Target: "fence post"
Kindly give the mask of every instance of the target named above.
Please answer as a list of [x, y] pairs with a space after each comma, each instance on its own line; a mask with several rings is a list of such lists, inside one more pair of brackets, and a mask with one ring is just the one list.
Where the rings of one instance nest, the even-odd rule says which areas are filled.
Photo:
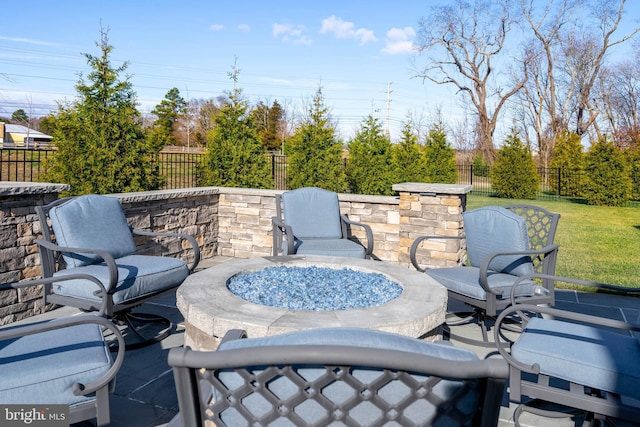
[[561, 183], [562, 171], [561, 173], [562, 168], [558, 166], [557, 170], [558, 182], [557, 193], [558, 197], [561, 197], [562, 195], [561, 190], [562, 186]]

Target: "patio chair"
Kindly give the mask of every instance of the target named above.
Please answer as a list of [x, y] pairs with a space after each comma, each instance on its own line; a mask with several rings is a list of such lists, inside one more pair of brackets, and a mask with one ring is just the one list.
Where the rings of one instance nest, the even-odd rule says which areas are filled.
[[[493, 346], [488, 337], [489, 324], [499, 312], [514, 302], [553, 305], [555, 300], [553, 281], [544, 280], [539, 284], [531, 280], [521, 283], [512, 301], [511, 290], [515, 281], [521, 276], [536, 272], [551, 275], [555, 273], [558, 245], [553, 242], [560, 215], [536, 206], [526, 205], [512, 205], [504, 207], [489, 206], [463, 212], [464, 236], [422, 236], [415, 240], [410, 249], [410, 259], [415, 268], [426, 273], [447, 288], [449, 299], [460, 301], [472, 308], [472, 314], [450, 313], [447, 320], [448, 327], [477, 321], [481, 328], [482, 341], [467, 338], [451, 333], [457, 339], [474, 345]], [[429, 239], [466, 239], [467, 265], [458, 267], [425, 269], [420, 266], [418, 260], [418, 250], [423, 242]]]
[[268, 425], [322, 426], [331, 425], [367, 426], [398, 425], [496, 426], [508, 368], [503, 359], [480, 360], [473, 352], [444, 344], [436, 344], [390, 333], [356, 328], [327, 328], [306, 330], [262, 338], [244, 339], [244, 331], [234, 330], [227, 333], [216, 352], [193, 351], [187, 348], [172, 348], [169, 353], [169, 364], [173, 366], [180, 412], [169, 425], [173, 427], [211, 425], [221, 426]]
[[[76, 307], [85, 311], [95, 311], [105, 302], [104, 315], [118, 324], [129, 326], [124, 332], [128, 350], [160, 341], [168, 335], [172, 327], [172, 322], [164, 316], [133, 311], [134, 308], [153, 298], [174, 291], [197, 265], [200, 257], [199, 246], [193, 237], [185, 234], [156, 232], [135, 229], [128, 225], [118, 198], [98, 195], [86, 195], [57, 200], [49, 205], [36, 207], [42, 230], [43, 238], [37, 240], [41, 259], [43, 276], [58, 278], [80, 273], [98, 278], [103, 288], [96, 287], [95, 283], [84, 280], [76, 280], [46, 283], [44, 287], [44, 302]], [[134, 235], [157, 240], [170, 237], [190, 244], [193, 259], [190, 265], [178, 258], [138, 254]]]
[[[340, 214], [338, 194], [320, 188], [308, 187], [285, 192], [276, 196], [276, 208], [277, 216], [272, 218], [273, 234], [273, 256], [299, 254], [362, 258], [371, 258], [373, 249], [373, 234], [371, 229], [368, 225], [352, 221], [345, 215]], [[351, 233], [351, 226], [361, 227], [366, 232], [366, 246], [360, 243]]]
[[[538, 313], [546, 317], [530, 317], [517, 340], [508, 347], [499, 345], [498, 349], [510, 365], [509, 400], [520, 404], [514, 414], [515, 424], [519, 426], [519, 417], [524, 412], [555, 418], [574, 415], [572, 409], [583, 411], [585, 420], [595, 425], [609, 418], [621, 419], [637, 423], [640, 418], [640, 347], [639, 336], [640, 324], [540, 306], [516, 304], [504, 310], [499, 316], [494, 334], [496, 341], [502, 340], [498, 327], [508, 316], [522, 312]], [[519, 278], [515, 286], [533, 277], [628, 293], [640, 293], [640, 288], [627, 288], [569, 278], [541, 275], [534, 275]]]
[[[68, 417], [65, 421], [71, 424], [95, 418], [99, 427], [110, 423], [109, 394], [113, 389], [116, 375], [122, 365], [125, 349], [124, 340], [118, 328], [110, 321], [100, 316], [105, 307], [101, 307], [97, 314], [84, 314], [57, 318], [53, 320], [13, 325], [0, 329], [0, 405], [68, 405]], [[97, 279], [84, 275], [70, 275], [63, 278], [47, 278], [12, 284], [0, 285], [0, 291], [5, 292], [11, 289], [19, 289], [61, 281], [80, 280], [93, 281], [99, 286]], [[117, 353], [114, 360], [104, 337], [106, 332], [119, 343]]]

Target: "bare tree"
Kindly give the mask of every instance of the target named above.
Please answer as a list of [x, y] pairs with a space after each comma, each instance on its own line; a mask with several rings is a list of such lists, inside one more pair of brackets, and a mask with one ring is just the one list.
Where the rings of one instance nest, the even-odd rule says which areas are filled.
[[420, 21], [418, 36], [419, 43], [418, 51], [428, 57], [427, 64], [416, 72], [418, 76], [440, 84], [452, 84], [471, 101], [477, 121], [477, 148], [486, 160], [493, 161], [495, 154], [493, 138], [500, 113], [507, 100], [515, 94], [525, 85], [527, 72], [520, 73], [521, 78], [507, 88], [503, 87], [504, 81], [499, 81], [500, 75], [508, 69], [508, 63], [520, 64], [525, 70], [530, 59], [526, 58], [515, 61], [507, 56], [510, 52], [505, 47], [507, 36], [512, 29], [511, 0], [492, 1], [482, 0], [465, 1], [455, 0], [449, 5], [432, 7], [432, 13]]
[[[581, 32], [574, 32], [568, 35], [563, 41], [566, 69], [570, 76], [576, 94], [575, 107], [575, 131], [580, 135], [584, 135], [592, 125], [599, 139], [601, 133], [596, 120], [600, 111], [594, 100], [592, 92], [604, 63], [605, 57], [609, 49], [630, 39], [640, 31], [640, 27], [636, 27], [627, 34], [614, 40], [614, 34], [617, 30], [623, 16], [626, 0], [600, 0], [592, 4], [591, 14], [598, 25], [590, 26]], [[595, 27], [600, 31], [596, 36], [591, 30]]]
[[[550, 0], [546, 3], [537, 2], [533, 0], [521, 0], [521, 10], [536, 40], [527, 46], [532, 62], [528, 68], [529, 76], [528, 81], [521, 93], [524, 100], [524, 109], [522, 113], [535, 133], [537, 149], [541, 166], [547, 167], [555, 144], [556, 136], [567, 128], [566, 121], [562, 114], [563, 109], [558, 106], [557, 71], [555, 63], [562, 32], [569, 22], [573, 22], [576, 11], [583, 2], [582, 0]], [[542, 8], [535, 9], [542, 4]]]
[[613, 137], [616, 144], [625, 147], [640, 144], [640, 64], [634, 60], [626, 60], [602, 70], [598, 83], [598, 97], [601, 101], [601, 109], [604, 114], [604, 123], [608, 126], [609, 132]]

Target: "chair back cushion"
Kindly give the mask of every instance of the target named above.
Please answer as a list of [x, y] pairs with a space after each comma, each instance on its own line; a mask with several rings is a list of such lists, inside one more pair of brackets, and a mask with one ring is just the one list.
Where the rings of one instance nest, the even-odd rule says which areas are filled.
[[307, 187], [289, 191], [282, 194], [284, 222], [291, 227], [295, 236], [302, 239], [307, 238], [314, 238], [337, 239], [342, 238], [339, 203], [337, 194], [320, 188]]
[[[514, 213], [504, 208], [495, 206], [486, 206], [463, 213], [464, 228], [467, 245], [467, 255], [472, 266], [480, 267], [487, 256], [493, 253], [501, 252], [530, 251], [527, 225], [525, 219]], [[490, 264], [489, 269], [498, 272], [520, 276], [534, 273], [534, 268], [530, 256], [497, 256]]]
[[[110, 253], [114, 258], [118, 258], [135, 253], [136, 246], [120, 203], [116, 198], [98, 195], [87, 195], [74, 198], [67, 202], [52, 208], [49, 213], [52, 227], [58, 244], [67, 247], [104, 250]], [[93, 254], [79, 254], [63, 253], [68, 268], [78, 267], [103, 261], [100, 256]]]

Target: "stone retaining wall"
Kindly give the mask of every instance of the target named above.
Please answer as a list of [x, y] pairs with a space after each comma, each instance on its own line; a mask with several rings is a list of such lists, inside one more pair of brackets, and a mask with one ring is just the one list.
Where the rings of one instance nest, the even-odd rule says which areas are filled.
[[[120, 200], [130, 225], [148, 230], [182, 232], [194, 235], [200, 246], [203, 259], [219, 256], [246, 258], [272, 255], [271, 219], [275, 214], [275, 195], [282, 191], [217, 187], [203, 187], [187, 189], [118, 194], [110, 195]], [[466, 194], [471, 190], [471, 186], [405, 183], [393, 186], [398, 196], [339, 195], [341, 212], [354, 220], [370, 225], [374, 235], [374, 256], [378, 259], [409, 267], [409, 249], [414, 239], [420, 235], [460, 235], [462, 231], [462, 213], [466, 206]], [[15, 282], [41, 276], [36, 241], [40, 233], [34, 207], [56, 200], [58, 193], [67, 190], [67, 185], [5, 182], [0, 184], [0, 284]], [[0, 290], [0, 324], [5, 324], [44, 311], [37, 291]], [[462, 258], [464, 248], [459, 240], [438, 240], [425, 243], [418, 257], [421, 263], [432, 266], [457, 265]], [[147, 241], [137, 240], [139, 247], [146, 253], [172, 256], [177, 255], [189, 260], [190, 254], [177, 243], [162, 243], [160, 252]], [[364, 240], [366, 235], [354, 227], [354, 235]]]

